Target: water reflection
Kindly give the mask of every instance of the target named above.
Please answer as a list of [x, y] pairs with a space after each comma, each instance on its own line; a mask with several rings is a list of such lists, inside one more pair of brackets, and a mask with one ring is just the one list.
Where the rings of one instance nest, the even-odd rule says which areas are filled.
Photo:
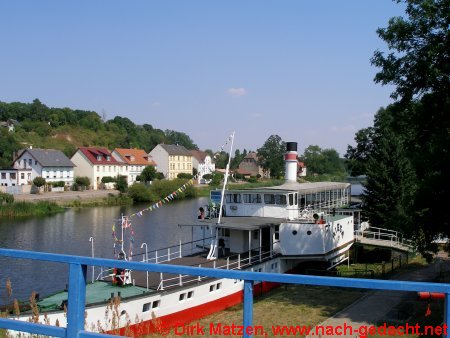
[[[78, 209], [69, 209], [63, 213], [49, 217], [23, 220], [0, 220], [0, 247], [36, 251], [91, 256], [91, 244], [88, 240], [91, 236], [95, 238], [95, 257], [113, 258], [114, 250], [113, 246], [112, 229], [113, 221], [120, 219], [121, 214], [128, 215], [141, 210], [148, 205], [127, 207], [102, 207]], [[132, 224], [135, 232], [134, 255], [142, 251], [140, 247], [142, 242], [147, 242], [149, 250], [176, 244], [180, 241], [191, 241], [191, 229], [187, 227], [178, 227], [178, 224], [190, 224], [196, 219], [198, 208], [207, 204], [207, 197], [193, 200], [173, 202], [153, 211], [143, 213], [142, 217], [134, 216]], [[0, 257], [0, 304], [7, 303], [5, 287], [6, 279], [11, 278], [14, 298], [23, 299], [28, 299], [32, 291], [36, 291], [42, 296], [66, 288], [68, 272], [67, 265], [27, 260], [13, 260]], [[193, 234], [196, 239], [201, 238], [201, 233], [197, 229]], [[92, 270], [88, 269], [88, 281]]]

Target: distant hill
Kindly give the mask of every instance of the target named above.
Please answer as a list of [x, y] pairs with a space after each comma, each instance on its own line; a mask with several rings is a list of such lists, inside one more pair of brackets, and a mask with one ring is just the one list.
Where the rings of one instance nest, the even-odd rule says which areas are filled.
[[129, 118], [117, 116], [113, 119], [104, 121], [99, 114], [93, 111], [75, 110], [68, 108], [52, 108], [48, 107], [37, 99], [30, 103], [24, 103], [16, 102], [8, 103], [0, 101], [0, 121], [6, 121], [12, 119], [18, 122], [14, 132], [8, 132], [7, 128], [2, 127], [0, 131], [0, 167], [7, 168], [11, 165], [14, 152], [31, 145], [35, 148], [49, 148], [62, 150], [70, 158], [79, 146], [103, 146], [109, 149], [119, 148], [141, 148], [148, 152], [160, 143], [173, 144], [177, 143], [184, 146], [188, 149], [199, 149], [189, 136], [184, 133], [171, 130], [162, 130], [153, 128], [151, 124], [136, 125]]

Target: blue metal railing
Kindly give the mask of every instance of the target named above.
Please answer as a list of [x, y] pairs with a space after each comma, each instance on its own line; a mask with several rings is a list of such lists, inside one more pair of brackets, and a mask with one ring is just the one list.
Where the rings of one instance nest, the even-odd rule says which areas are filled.
[[[58, 327], [19, 321], [11, 319], [0, 318], [0, 328], [59, 337], [108, 337], [105, 335], [84, 331], [85, 296], [86, 286], [86, 273], [88, 265], [112, 267], [142, 271], [147, 271], [200, 276], [204, 277], [223, 278], [244, 280], [244, 300], [243, 323], [244, 327], [251, 327], [253, 319], [253, 285], [255, 281], [263, 281], [283, 283], [338, 287], [421, 292], [419, 291], [445, 293], [445, 308], [444, 321], [448, 326], [450, 322], [450, 284], [446, 283], [441, 284], [424, 282], [417, 282], [382, 280], [373, 280], [350, 278], [327, 277], [300, 275], [279, 274], [269, 273], [205, 268], [124, 261], [47, 253], [5, 249], [0, 249], [0, 256], [15, 258], [64, 263], [69, 265], [67, 328]], [[445, 337], [450, 338], [448, 331]]]

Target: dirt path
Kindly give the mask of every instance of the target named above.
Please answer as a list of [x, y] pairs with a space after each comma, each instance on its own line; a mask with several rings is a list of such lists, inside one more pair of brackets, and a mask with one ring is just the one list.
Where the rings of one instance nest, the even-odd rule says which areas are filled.
[[115, 196], [119, 194], [119, 191], [115, 190], [88, 190], [86, 191], [76, 191], [54, 192], [47, 192], [39, 194], [30, 194], [14, 195], [15, 201], [26, 201], [30, 202], [39, 201], [54, 201], [56, 202], [61, 201], [68, 202], [66, 201], [82, 200], [86, 200], [99, 199], [104, 198], [110, 196]]

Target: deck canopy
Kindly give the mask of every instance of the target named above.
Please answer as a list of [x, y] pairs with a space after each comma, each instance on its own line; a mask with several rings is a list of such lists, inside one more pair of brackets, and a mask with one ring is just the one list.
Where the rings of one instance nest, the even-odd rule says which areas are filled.
[[265, 187], [244, 189], [238, 190], [239, 189], [227, 190], [227, 192], [248, 191], [276, 192], [284, 191], [287, 192], [293, 192], [291, 191], [307, 194], [316, 193], [330, 190], [339, 189], [345, 189], [350, 188], [351, 184], [350, 183], [334, 182], [321, 182], [303, 183], [291, 182], [287, 182], [279, 186]]

